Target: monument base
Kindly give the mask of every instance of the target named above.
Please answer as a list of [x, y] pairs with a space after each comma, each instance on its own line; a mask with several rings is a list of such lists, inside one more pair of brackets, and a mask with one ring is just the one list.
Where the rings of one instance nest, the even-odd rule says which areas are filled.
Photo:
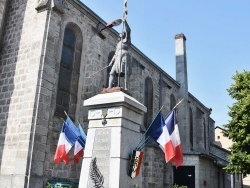
[[103, 88], [101, 91], [102, 94], [106, 93], [119, 92], [121, 91], [129, 95], [131, 95], [128, 91], [121, 87], [113, 87], [111, 88]]
[[143, 113], [146, 112], [146, 107], [130, 96], [121, 91], [121, 88], [110, 88], [105, 90], [106, 93], [99, 94], [91, 98], [84, 101], [84, 106], [88, 107], [89, 111], [88, 116], [89, 123], [87, 137], [84, 154], [80, 179], [79, 187], [84, 188], [100, 187], [109, 188], [128, 188], [137, 185], [142, 188], [142, 174], [133, 168], [135, 172], [129, 174], [131, 154], [139, 142], [141, 137], [140, 128], [143, 118]]

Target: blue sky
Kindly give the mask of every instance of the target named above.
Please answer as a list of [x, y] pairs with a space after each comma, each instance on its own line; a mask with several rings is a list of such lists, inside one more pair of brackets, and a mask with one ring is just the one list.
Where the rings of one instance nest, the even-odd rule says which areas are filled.
[[[236, 71], [250, 70], [250, 0], [212, 0], [208, 1], [188, 0], [158, 0], [154, 1], [144, 0], [128, 0], [128, 15], [127, 20], [131, 28], [131, 32], [132, 43], [149, 58], [175, 79], [175, 45], [174, 36], [182, 32], [186, 37], [187, 59], [189, 87], [189, 91], [206, 106], [213, 109], [211, 116], [215, 121], [217, 127], [227, 123], [229, 119], [227, 114], [229, 110], [228, 107], [232, 105], [233, 101], [228, 94], [226, 90], [233, 82], [232, 77]], [[106, 22], [121, 18], [123, 13], [123, 0], [82, 0], [82, 2], [90, 8]], [[120, 33], [121, 27], [114, 28]]]

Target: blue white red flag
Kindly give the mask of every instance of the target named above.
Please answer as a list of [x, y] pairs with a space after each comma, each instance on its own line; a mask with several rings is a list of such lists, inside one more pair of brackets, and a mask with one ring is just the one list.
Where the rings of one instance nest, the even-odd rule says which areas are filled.
[[[57, 164], [58, 164], [63, 160], [65, 164], [68, 164], [69, 162], [69, 152], [72, 147], [74, 143], [72, 139], [72, 134], [69, 128], [65, 121], [63, 124], [59, 138], [58, 144], [56, 150], [54, 158], [54, 162]], [[69, 136], [68, 138], [66, 137]]]
[[69, 116], [68, 115], [66, 120], [63, 124], [58, 143], [56, 151], [54, 158], [55, 163], [58, 164], [63, 160], [65, 164], [69, 164], [69, 153], [70, 149], [74, 146], [74, 164], [77, 164], [80, 157], [83, 157], [84, 152], [84, 148], [86, 141], [86, 135], [83, 130], [80, 124], [77, 126], [73, 123]]
[[175, 112], [173, 109], [164, 121], [164, 119], [160, 111], [156, 117], [155, 118], [147, 132], [146, 135], [152, 137], [159, 145], [165, 154], [165, 158], [166, 162], [172, 161], [171, 162], [175, 163], [177, 169], [178, 165], [179, 166], [183, 163], [183, 159], [182, 148], [179, 133], [178, 124]]
[[75, 144], [74, 147], [74, 164], [77, 164], [79, 160], [80, 157], [83, 157], [84, 153], [84, 148], [86, 141], [86, 135], [83, 130], [80, 124], [77, 126], [75, 126], [75, 125], [72, 121], [68, 115], [66, 121], [66, 122], [72, 131], [75, 133], [76, 137], [74, 144]]
[[84, 149], [86, 141], [86, 135], [83, 130], [80, 124], [77, 126], [78, 132], [81, 134], [78, 136], [78, 140], [75, 142], [74, 151], [74, 164], [77, 164], [79, 160], [79, 158], [84, 156]]

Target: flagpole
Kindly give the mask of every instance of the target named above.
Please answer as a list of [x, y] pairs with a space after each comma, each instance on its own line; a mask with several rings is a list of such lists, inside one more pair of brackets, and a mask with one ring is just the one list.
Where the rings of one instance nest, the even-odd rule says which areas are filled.
[[68, 113], [67, 115], [66, 111], [64, 111], [65, 114], [68, 118]]
[[183, 99], [177, 103], [173, 108], [172, 110], [175, 110], [173, 109], [177, 108], [177, 106], [185, 99]]

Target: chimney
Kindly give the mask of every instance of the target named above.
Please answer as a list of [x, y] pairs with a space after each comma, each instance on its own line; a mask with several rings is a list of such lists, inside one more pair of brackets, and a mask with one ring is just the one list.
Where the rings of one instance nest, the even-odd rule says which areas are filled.
[[184, 34], [177, 34], [175, 37], [175, 41], [176, 61], [176, 80], [180, 85], [180, 87], [178, 91], [178, 101], [184, 99], [182, 103], [178, 106], [178, 123], [180, 132], [181, 140], [183, 148], [183, 152], [188, 152], [191, 148], [192, 150], [191, 145], [189, 141], [190, 139], [189, 113], [188, 102], [188, 85], [187, 70], [186, 49], [186, 38]]
[[187, 99], [188, 90], [187, 71], [186, 51], [186, 38], [184, 34], [177, 34], [175, 37], [175, 41], [176, 59], [176, 81], [180, 84], [181, 88], [181, 97]]

